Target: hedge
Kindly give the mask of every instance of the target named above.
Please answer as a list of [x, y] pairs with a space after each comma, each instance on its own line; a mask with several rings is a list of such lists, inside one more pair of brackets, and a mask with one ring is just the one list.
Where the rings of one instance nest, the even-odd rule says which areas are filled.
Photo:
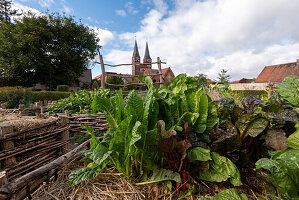
[[249, 95], [254, 95], [261, 98], [263, 97], [267, 97], [268, 93], [267, 91], [263, 90], [233, 90], [232, 93], [234, 93], [242, 97], [243, 98]]
[[54, 101], [61, 99], [69, 97], [69, 95], [72, 93], [70, 92], [52, 91], [39, 91], [37, 92], [32, 92], [32, 101], [35, 102], [47, 100], [52, 100], [52, 101], [56, 100]]
[[31, 88], [13, 87], [4, 87], [0, 88], [0, 104], [5, 103], [7, 109], [8, 108], [18, 108], [19, 103], [20, 104], [24, 104], [28, 106], [34, 102], [48, 100], [57, 100], [68, 97], [70, 94], [70, 92], [47, 91], [34, 91], [33, 92]]
[[69, 90], [69, 86], [67, 85], [57, 85], [57, 87], [56, 91], [64, 92], [68, 92]]

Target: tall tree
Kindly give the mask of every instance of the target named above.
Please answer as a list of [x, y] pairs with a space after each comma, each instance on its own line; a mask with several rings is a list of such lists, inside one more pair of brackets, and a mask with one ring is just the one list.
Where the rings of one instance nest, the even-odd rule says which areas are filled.
[[16, 20], [15, 24], [3, 24], [0, 33], [0, 66], [1, 70], [0, 79], [2, 85], [16, 85], [31, 86], [35, 83], [42, 83], [54, 88], [58, 85], [70, 85], [76, 82], [86, 69], [90, 60], [94, 58], [99, 47], [97, 38], [94, 32], [87, 27], [80, 23], [75, 22], [72, 17], [61, 16], [56, 14], [36, 16], [29, 13], [20, 19]]
[[0, 21], [3, 22], [9, 22], [11, 21], [11, 17], [16, 16], [21, 14], [18, 14], [18, 10], [13, 9], [11, 8], [12, 2], [11, 0], [0, 0]]
[[198, 75], [194, 76], [197, 80], [197, 84], [199, 87], [203, 87], [203, 88], [208, 86], [207, 79], [207, 75], [203, 74], [196, 74]]
[[228, 70], [223, 69], [219, 72], [221, 73], [218, 73], [218, 82], [223, 83], [228, 83], [231, 78], [230, 75], [227, 74]]

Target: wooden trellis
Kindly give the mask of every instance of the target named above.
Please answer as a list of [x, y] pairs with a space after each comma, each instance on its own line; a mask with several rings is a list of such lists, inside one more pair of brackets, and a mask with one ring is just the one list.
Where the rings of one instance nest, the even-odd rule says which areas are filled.
[[[135, 83], [123, 84], [123, 85], [104, 83], [106, 82], [105, 78], [106, 78], [105, 66], [114, 67], [126, 66], [130, 66], [135, 65], [135, 63], [119, 64], [115, 65], [105, 64], [103, 60], [103, 58], [101, 54], [99, 54], [99, 58], [100, 62], [94, 62], [101, 65], [102, 74], [101, 85], [102, 88], [105, 88], [105, 84], [111, 86], [124, 87], [132, 85], [139, 85], [141, 86], [146, 84], [140, 83]], [[161, 57], [157, 57], [157, 62], [145, 63], [142, 64], [148, 65], [153, 64], [157, 64], [158, 66], [159, 73], [157, 74], [150, 74], [146, 76], [154, 76], [159, 75], [160, 77], [160, 82], [153, 83], [155, 84], [159, 84], [160, 86], [160, 87], [164, 84], [164, 80], [162, 76], [162, 64], [166, 64], [166, 62], [162, 62], [160, 58]], [[126, 78], [134, 78], [139, 76], [137, 75], [121, 75], [117, 74], [116, 76]]]

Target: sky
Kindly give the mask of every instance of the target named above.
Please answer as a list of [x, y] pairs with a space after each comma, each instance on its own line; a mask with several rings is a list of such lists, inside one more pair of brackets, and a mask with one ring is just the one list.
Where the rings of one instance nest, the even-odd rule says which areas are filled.
[[[78, 20], [95, 31], [100, 39], [101, 51], [105, 63], [114, 64], [131, 63], [135, 37], [138, 44], [141, 59], [144, 55], [146, 40], [148, 43], [151, 57], [155, 62], [158, 56], [167, 63], [162, 67], [170, 67], [176, 75], [186, 73], [191, 76], [198, 74], [206, 74], [209, 78], [216, 80], [221, 69], [227, 69], [232, 81], [244, 78], [256, 78], [265, 66], [293, 62], [299, 59], [299, 28], [298, 24], [299, 14], [299, 0], [162, 0], [49, 0], [13, 0], [14, 7], [26, 11], [30, 10], [37, 13], [44, 12], [58, 12], [73, 16]], [[112, 71], [120, 73], [131, 73], [131, 67], [124, 66], [116, 68], [107, 68], [107, 71]], [[100, 65], [91, 65], [93, 78], [101, 73]], [[158, 68], [154, 64], [152, 68]]]

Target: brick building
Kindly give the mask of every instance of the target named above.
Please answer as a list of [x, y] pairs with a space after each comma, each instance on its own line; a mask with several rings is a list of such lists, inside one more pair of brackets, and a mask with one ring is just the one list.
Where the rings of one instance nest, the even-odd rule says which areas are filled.
[[[140, 62], [140, 57], [137, 42], [135, 39], [134, 52], [133, 50], [132, 63], [132, 75], [147, 75], [151, 77], [153, 81], [153, 83], [157, 83], [160, 82], [159, 70], [157, 69], [152, 69], [152, 60], [150, 56], [148, 45], [147, 41], [146, 43], [145, 54], [144, 53], [143, 63]], [[169, 66], [168, 68], [166, 68], [162, 69], [162, 76], [163, 80], [166, 85], [171, 82], [174, 78], [175, 76], [173, 72]], [[154, 86], [159, 86], [158, 84]]]
[[[107, 81], [109, 77], [114, 76], [122, 75], [122, 79], [123, 78], [125, 83], [129, 83], [135, 79], [138, 83], [139, 81], [137, 77], [139, 76], [137, 75], [146, 75], [150, 76], [153, 81], [153, 83], [157, 83], [160, 82], [160, 78], [159, 71], [158, 69], [152, 69], [152, 60], [150, 56], [148, 45], [148, 43], [146, 43], [145, 53], [144, 56], [142, 64], [140, 61], [140, 57], [138, 47], [136, 39], [135, 42], [132, 59], [132, 75], [136, 77], [134, 78], [132, 80], [132, 76], [128, 74], [120, 74], [113, 72], [106, 72], [106, 75], [105, 80]], [[175, 76], [173, 72], [169, 66], [168, 68], [166, 68], [162, 69], [162, 76], [165, 86], [173, 80]], [[102, 79], [102, 75], [97, 75], [94, 79], [100, 80]], [[159, 84], [153, 84], [158, 88]]]
[[258, 83], [265, 83], [267, 82], [278, 83], [283, 81], [285, 77], [292, 75], [294, 75], [298, 77], [299, 79], [299, 59], [297, 59], [297, 62], [295, 62], [283, 64], [276, 65], [266, 66], [262, 71], [257, 78], [255, 82]]

